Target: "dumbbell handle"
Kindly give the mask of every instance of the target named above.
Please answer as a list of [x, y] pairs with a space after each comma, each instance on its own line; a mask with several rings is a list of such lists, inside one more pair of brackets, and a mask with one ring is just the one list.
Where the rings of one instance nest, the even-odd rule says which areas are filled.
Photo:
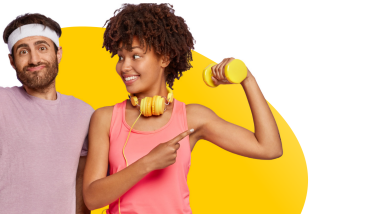
[[[243, 62], [244, 61], [242, 61], [238, 59], [234, 59], [229, 63], [225, 66], [225, 76], [227, 80], [231, 83], [237, 84], [240, 83], [246, 78], [247, 74], [247, 68]], [[206, 84], [211, 87], [217, 87], [213, 82], [212, 77], [213, 75], [211, 67], [217, 64], [216, 63], [212, 63], [203, 70], [203, 79]]]

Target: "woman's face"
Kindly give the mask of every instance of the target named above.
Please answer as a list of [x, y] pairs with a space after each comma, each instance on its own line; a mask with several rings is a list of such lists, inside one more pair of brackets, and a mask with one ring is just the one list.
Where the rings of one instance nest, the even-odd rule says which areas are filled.
[[153, 48], [149, 50], [144, 47], [141, 47], [138, 38], [135, 36], [133, 39], [132, 50], [128, 51], [122, 48], [123, 45], [121, 44], [117, 54], [119, 58], [119, 60], [116, 66], [116, 70], [123, 80], [126, 86], [129, 93], [134, 94], [139, 93], [143, 93], [147, 96], [153, 96], [155, 92], [153, 89], [157, 89], [160, 88], [160, 84], [165, 83], [164, 70], [167, 64], [163, 63], [163, 57], [158, 56], [154, 51]]

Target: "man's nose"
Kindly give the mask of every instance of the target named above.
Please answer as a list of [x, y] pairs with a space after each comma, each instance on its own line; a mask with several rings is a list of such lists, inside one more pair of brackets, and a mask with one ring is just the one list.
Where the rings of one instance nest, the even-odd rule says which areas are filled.
[[41, 60], [41, 58], [37, 51], [30, 50], [32, 51], [30, 51], [29, 64], [32, 64], [37, 65]]

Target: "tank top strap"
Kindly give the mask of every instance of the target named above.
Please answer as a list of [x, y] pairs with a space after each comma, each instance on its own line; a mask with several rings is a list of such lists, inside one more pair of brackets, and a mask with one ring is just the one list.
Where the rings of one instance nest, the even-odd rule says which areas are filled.
[[114, 136], [118, 136], [120, 132], [123, 125], [123, 117], [126, 105], [126, 101], [128, 100], [124, 100], [123, 102], [115, 104], [113, 110], [109, 133], [110, 141], [111, 143], [111, 138]]
[[182, 102], [175, 99], [174, 100], [176, 103], [176, 108], [174, 108], [174, 110], [173, 114], [177, 116], [174, 117], [175, 120], [178, 120], [174, 123], [176, 124], [180, 124], [182, 128], [184, 131], [188, 129], [186, 113], [186, 107], [185, 103]]

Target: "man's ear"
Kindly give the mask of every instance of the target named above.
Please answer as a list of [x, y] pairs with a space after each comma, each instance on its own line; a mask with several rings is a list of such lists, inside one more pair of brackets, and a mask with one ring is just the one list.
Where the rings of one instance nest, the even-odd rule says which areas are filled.
[[171, 61], [169, 56], [167, 55], [162, 55], [161, 58], [161, 66], [165, 68], [166, 67], [168, 66]]
[[57, 54], [57, 61], [59, 64], [62, 58], [62, 53], [63, 51], [61, 45], [58, 49]]
[[11, 66], [16, 70], [15, 63], [14, 64], [14, 59], [11, 54], [8, 54], [8, 55], [10, 62]]

